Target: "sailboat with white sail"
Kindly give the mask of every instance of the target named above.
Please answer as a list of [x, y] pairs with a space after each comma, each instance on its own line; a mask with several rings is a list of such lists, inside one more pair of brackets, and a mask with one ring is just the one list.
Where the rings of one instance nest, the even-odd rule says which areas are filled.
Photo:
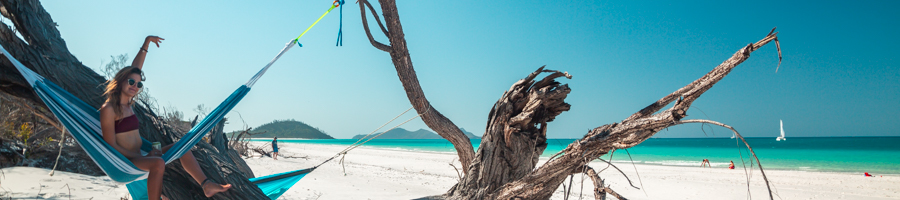
[[781, 125], [780, 129], [781, 133], [780, 137], [778, 137], [777, 136], [776, 141], [781, 141], [786, 140], [785, 135], [785, 133], [783, 127], [783, 122], [784, 121], [780, 120], [780, 127]]

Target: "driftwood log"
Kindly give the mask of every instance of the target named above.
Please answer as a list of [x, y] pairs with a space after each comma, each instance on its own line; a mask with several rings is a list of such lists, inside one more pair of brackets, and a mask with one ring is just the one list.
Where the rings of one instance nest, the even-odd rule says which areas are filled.
[[[0, 24], [0, 43], [16, 58], [29, 68], [96, 108], [103, 103], [102, 91], [106, 79], [84, 65], [70, 53], [53, 20], [37, 0], [0, 0], [0, 14], [11, 21], [15, 27]], [[208, 177], [220, 183], [230, 183], [235, 186], [227, 192], [217, 194], [211, 199], [264, 199], [268, 198], [257, 187], [248, 181], [253, 175], [249, 168], [235, 152], [223, 146], [221, 124], [211, 137], [220, 148], [205, 142], [198, 143], [193, 149], [193, 153]], [[174, 199], [209, 199], [202, 195], [202, 191], [197, 182], [192, 179], [181, 166], [179, 160], [167, 165], [162, 194]], [[175, 131], [151, 109], [145, 106], [148, 102], [137, 103], [134, 109], [142, 122], [140, 129], [141, 135], [150, 141], [160, 141], [163, 145], [170, 144], [182, 137], [184, 133]], [[0, 91], [46, 107], [18, 71], [7, 59], [3, 58], [0, 64]], [[22, 35], [22, 39], [16, 36], [16, 32]]]
[[[744, 140], [733, 128], [722, 123], [706, 120], [682, 120], [693, 102], [729, 73], [735, 67], [750, 57], [750, 53], [773, 41], [778, 45], [777, 36], [774, 29], [761, 40], [742, 48], [730, 58], [702, 77], [655, 102], [620, 122], [600, 126], [590, 131], [582, 138], [570, 144], [562, 151], [562, 155], [540, 166], [536, 166], [539, 157], [547, 146], [546, 139], [547, 123], [571, 107], [563, 101], [571, 90], [567, 84], [561, 84], [554, 79], [561, 77], [572, 78], [568, 73], [540, 68], [514, 84], [494, 105], [488, 117], [488, 123], [476, 155], [469, 141], [455, 125], [428, 102], [418, 82], [406, 44], [395, 0], [379, 0], [384, 23], [379, 18], [375, 9], [367, 0], [359, 0], [359, 6], [364, 29], [370, 42], [375, 48], [389, 53], [410, 102], [420, 114], [425, 113], [422, 118], [427, 126], [452, 143], [456, 149], [465, 174], [458, 183], [442, 196], [426, 198], [467, 199], [548, 199], [568, 175], [584, 172], [595, 181], [596, 198], [603, 199], [606, 193], [620, 199], [624, 198], [611, 189], [602, 185], [602, 180], [587, 164], [616, 149], [626, 149], [639, 144], [665, 128], [686, 123], [705, 123], [722, 126], [731, 129], [739, 139]], [[390, 40], [388, 45], [374, 39], [368, 27], [366, 9], [371, 12], [383, 34]], [[539, 81], [535, 80], [540, 73], [551, 73]], [[757, 158], [757, 163], [768, 185], [768, 181]], [[659, 112], [663, 107], [674, 103], [672, 108]], [[753, 149], [744, 141], [751, 153]]]

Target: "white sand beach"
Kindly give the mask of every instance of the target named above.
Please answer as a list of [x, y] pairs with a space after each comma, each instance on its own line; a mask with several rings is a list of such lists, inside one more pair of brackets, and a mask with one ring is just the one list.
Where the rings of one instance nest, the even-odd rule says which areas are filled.
[[[305, 177], [284, 194], [280, 199], [412, 199], [444, 193], [457, 182], [458, 177], [450, 162], [459, 167], [455, 154], [368, 148], [361, 147], [352, 151], [345, 157], [343, 166], [337, 159], [325, 164]], [[612, 167], [600, 173], [610, 187], [629, 199], [748, 199], [749, 194], [754, 199], [769, 199], [758, 170], [753, 173], [748, 194], [747, 179], [739, 165], [737, 169], [663, 166], [659, 165], [636, 165], [617, 163], [620, 169], [624, 171], [641, 190], [630, 187], [627, 180]], [[776, 199], [900, 199], [900, 176], [865, 177], [861, 174], [768, 170], [767, 174], [777, 193]], [[71, 188], [71, 199], [119, 199], [127, 196], [127, 190], [106, 177], [98, 177], [62, 172], [58, 172], [52, 177], [46, 175], [50, 170], [25, 167], [0, 168], [4, 172], [0, 179], [0, 198], [68, 199]], [[296, 144], [282, 143], [279, 161], [268, 157], [257, 157], [245, 159], [257, 176], [311, 167], [338, 153], [345, 146]], [[569, 199], [578, 199], [579, 194], [585, 199], [593, 199], [591, 180], [585, 176], [582, 190], [582, 176], [576, 175]], [[560, 187], [551, 199], [563, 199], [564, 193]], [[598, 170], [605, 168], [606, 163], [596, 162], [591, 165]], [[285, 156], [307, 158], [283, 158]], [[267, 143], [260, 142], [255, 145], [263, 145]], [[636, 168], [640, 178], [635, 173]]]
[[[443, 194], [457, 182], [458, 176], [450, 163], [460, 167], [455, 154], [369, 148], [362, 147], [352, 151], [345, 157], [343, 167], [337, 160], [327, 163], [308, 175], [284, 194], [283, 199], [410, 199]], [[747, 178], [739, 165], [737, 169], [686, 167], [650, 165], [615, 164], [626, 173], [641, 190], [632, 188], [619, 172], [611, 168], [599, 173], [609, 186], [628, 199], [747, 199], [749, 194], [754, 199], [769, 199], [758, 169], [752, 175], [748, 195]], [[776, 199], [900, 199], [900, 176], [865, 177], [861, 174], [768, 170], [767, 175], [777, 193]], [[269, 157], [244, 159], [258, 176], [314, 166], [342, 150], [346, 146], [281, 143], [280, 156], [305, 156], [309, 158], [280, 158], [276, 161]], [[580, 193], [584, 199], [593, 199], [593, 186], [589, 178], [585, 177], [583, 191], [581, 185], [582, 176], [576, 174], [570, 199], [576, 199]], [[564, 191], [560, 187], [551, 199], [563, 199]], [[603, 169], [607, 164], [595, 161], [591, 166], [598, 170]], [[636, 174], [635, 169], [640, 173], [640, 180]]]
[[124, 197], [130, 198], [128, 191], [124, 185], [120, 185], [109, 178], [105, 176], [93, 176], [67, 172], [56, 171], [52, 177], [48, 175], [51, 170], [42, 168], [24, 167], [10, 167], [0, 169], [0, 199], [70, 199], [74, 200], [97, 199], [120, 199]]

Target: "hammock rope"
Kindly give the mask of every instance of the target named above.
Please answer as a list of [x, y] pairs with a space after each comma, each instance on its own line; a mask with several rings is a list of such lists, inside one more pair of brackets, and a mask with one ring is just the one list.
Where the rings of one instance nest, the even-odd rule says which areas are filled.
[[379, 127], [374, 130], [368, 134], [364, 136], [358, 140], [354, 143], [350, 145], [342, 151], [342, 152], [346, 150], [352, 146], [356, 145], [364, 139], [369, 137], [369, 136], [373, 134], [385, 126], [389, 124], [398, 118], [414, 108], [415, 107], [410, 107], [410, 108], [401, 113]]
[[[343, 164], [343, 156], [350, 151], [365, 144], [366, 143], [382, 135], [403, 125], [413, 120], [422, 116], [423, 115], [428, 113], [432, 109], [429, 107], [426, 111], [411, 118], [385, 131], [368, 138], [367, 137], [373, 133], [377, 131], [386, 125], [392, 122], [413, 108], [411, 107], [393, 119], [389, 121], [377, 129], [373, 131], [367, 135], [361, 138], [355, 143], [350, 145], [330, 158], [315, 166], [312, 168], [316, 168], [338, 157], [342, 157], [340, 163]], [[361, 141], [365, 139], [368, 140]]]

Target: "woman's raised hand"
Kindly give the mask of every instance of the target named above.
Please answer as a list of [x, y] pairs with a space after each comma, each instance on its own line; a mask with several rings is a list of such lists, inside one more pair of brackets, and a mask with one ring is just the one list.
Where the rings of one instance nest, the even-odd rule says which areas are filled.
[[136, 67], [139, 69], [142, 69], [143, 63], [145, 59], [148, 48], [149, 43], [151, 42], [155, 43], [157, 47], [159, 47], [159, 43], [162, 42], [163, 38], [158, 37], [158, 36], [151, 35], [146, 37], [144, 42], [143, 42], [139, 52], [136, 55], [136, 56], [133, 61], [131, 66]]
[[157, 47], [159, 47], [159, 43], [163, 41], [164, 39], [157, 36], [149, 35], [151, 36], [147, 36], [146, 41], [152, 42], [156, 44]]

